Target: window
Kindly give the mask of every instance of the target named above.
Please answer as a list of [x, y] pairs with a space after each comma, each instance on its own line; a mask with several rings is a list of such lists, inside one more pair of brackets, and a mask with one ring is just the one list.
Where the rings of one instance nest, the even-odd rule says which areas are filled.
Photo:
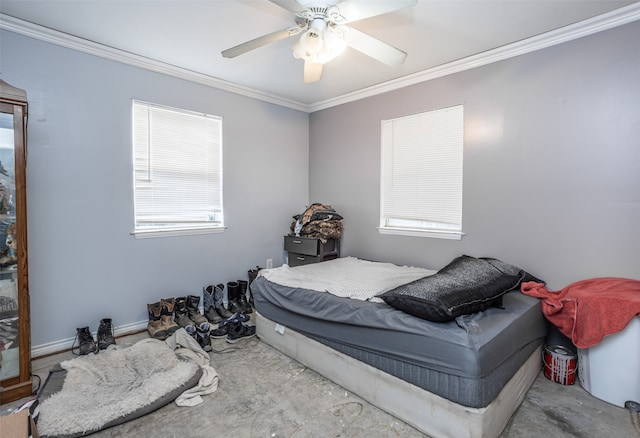
[[379, 229], [380, 233], [456, 239], [461, 239], [462, 233], [463, 106], [460, 105], [394, 119], [382, 121], [381, 132], [381, 194], [380, 225]]
[[180, 110], [137, 101], [132, 101], [134, 174], [135, 233], [137, 237], [159, 236], [222, 231], [224, 227], [222, 195], [222, 121], [220, 117]]

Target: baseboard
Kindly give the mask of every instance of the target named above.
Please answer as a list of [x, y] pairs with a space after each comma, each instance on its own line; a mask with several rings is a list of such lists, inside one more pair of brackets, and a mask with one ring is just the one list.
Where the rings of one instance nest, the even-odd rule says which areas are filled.
[[[71, 349], [75, 340], [75, 335], [73, 337], [31, 347], [31, 357], [33, 359], [65, 351]], [[141, 331], [146, 329], [148, 324], [148, 320], [146, 320], [120, 326], [114, 327], [114, 335], [117, 337]], [[96, 337], [96, 332], [93, 332], [93, 336]]]

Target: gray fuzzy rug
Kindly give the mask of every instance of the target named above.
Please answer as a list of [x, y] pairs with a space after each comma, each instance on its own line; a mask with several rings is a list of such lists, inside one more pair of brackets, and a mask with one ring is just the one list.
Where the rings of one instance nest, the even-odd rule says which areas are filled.
[[113, 425], [141, 416], [171, 401], [185, 390], [196, 385], [202, 372], [197, 364], [179, 359], [172, 349], [164, 342], [152, 339], [146, 339], [127, 347], [118, 345], [102, 351], [63, 362], [60, 365], [66, 372], [62, 389], [42, 401], [38, 428], [41, 436], [52, 437], [72, 437], [83, 436]]

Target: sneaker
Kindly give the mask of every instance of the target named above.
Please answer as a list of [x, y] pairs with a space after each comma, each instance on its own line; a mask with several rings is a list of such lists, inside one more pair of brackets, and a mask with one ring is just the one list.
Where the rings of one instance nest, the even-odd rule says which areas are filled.
[[215, 339], [219, 339], [226, 338], [228, 333], [227, 326], [226, 322], [221, 322], [223, 323], [218, 324], [216, 328], [211, 329], [209, 333], [210, 337], [211, 338]]
[[249, 315], [241, 313], [235, 313], [224, 322], [245, 322], [249, 321], [250, 317]]
[[254, 337], [256, 333], [256, 329], [255, 326], [250, 326], [238, 321], [230, 321], [227, 325], [227, 343], [235, 343], [243, 339], [246, 339]]

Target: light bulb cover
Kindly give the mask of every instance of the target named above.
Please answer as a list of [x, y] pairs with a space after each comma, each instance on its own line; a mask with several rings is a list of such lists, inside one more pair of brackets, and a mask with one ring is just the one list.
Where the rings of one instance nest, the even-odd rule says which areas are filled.
[[346, 41], [339, 36], [343, 34], [340, 28], [336, 27], [327, 29], [327, 24], [321, 19], [316, 19], [311, 22], [307, 31], [302, 34], [297, 43], [292, 46], [293, 55], [297, 59], [303, 59], [310, 62], [323, 64], [333, 59], [338, 56], [346, 49], [347, 45]]

